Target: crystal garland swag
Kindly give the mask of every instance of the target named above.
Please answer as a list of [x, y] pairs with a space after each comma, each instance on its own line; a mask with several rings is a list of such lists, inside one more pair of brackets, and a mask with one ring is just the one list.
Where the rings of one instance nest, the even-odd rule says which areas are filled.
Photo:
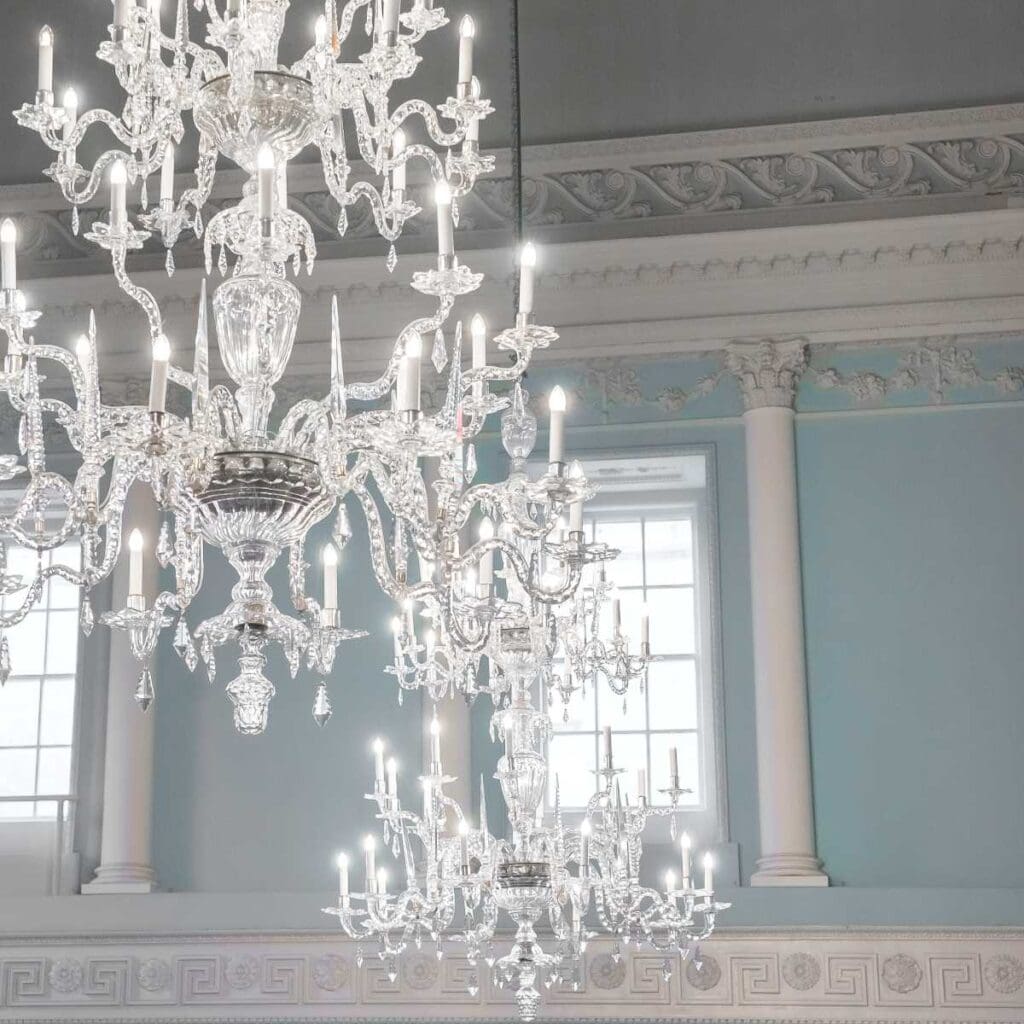
[[[147, 605], [142, 588], [143, 548], [155, 538], [130, 537], [131, 585], [127, 606], [105, 617], [110, 626], [128, 631], [134, 654], [147, 667], [162, 629], [173, 627], [175, 646], [191, 668], [201, 655], [212, 678], [217, 647], [238, 641], [240, 674], [227, 685], [238, 729], [249, 734], [263, 730], [274, 687], [264, 673], [268, 645], [281, 644], [293, 675], [302, 661], [326, 677], [341, 641], [362, 634], [343, 628], [337, 602], [337, 550], [350, 537], [345, 500], [359, 504], [366, 520], [376, 578], [388, 595], [431, 616], [442, 645], [470, 659], [491, 642], [507, 607], [467, 574], [497, 553], [532, 603], [557, 604], [575, 593], [587, 552], [581, 537], [537, 557], [561, 513], [591, 493], [581, 472], [568, 473], [564, 453], [564, 395], [552, 403], [550, 469], [537, 481], [517, 472], [502, 484], [473, 487], [473, 438], [509, 400], [491, 392], [493, 383], [512, 388], [521, 406], [520, 382], [536, 349], [548, 346], [557, 335], [533, 321], [533, 247], [524, 247], [520, 309], [514, 326], [490, 339], [511, 365], [488, 366], [486, 324], [475, 321], [472, 369], [462, 372], [460, 323], [449, 353], [443, 333], [458, 298], [476, 291], [482, 279], [454, 255], [453, 224], [458, 200], [494, 162], [478, 151], [478, 122], [492, 110], [473, 75], [473, 20], [459, 23], [457, 93], [435, 110], [420, 99], [391, 106], [390, 89], [417, 69], [416, 43], [448, 22], [442, 9], [420, 0], [403, 12], [398, 0], [327, 2], [311, 48], [289, 69], [276, 62], [289, 0], [204, 0], [206, 47], [191, 41], [188, 4], [179, 0], [171, 34], [164, 33], [158, 0], [142, 6], [116, 0], [109, 39], [98, 48], [127, 95], [123, 111], [80, 111], [72, 89], [57, 107], [53, 93], [54, 34], [41, 32], [38, 91], [15, 115], [58, 154], [48, 173], [77, 211], [109, 180], [109, 217], [93, 224], [86, 237], [110, 252], [116, 280], [147, 316], [153, 359], [149, 407], [113, 407], [102, 402], [94, 324], [74, 352], [35, 342], [30, 333], [38, 319], [17, 287], [14, 224], [0, 227], [3, 273], [0, 326], [9, 341], [0, 387], [22, 415], [19, 437], [30, 479], [16, 511], [0, 525], [15, 542], [43, 552], [80, 536], [83, 566], [42, 565], [28, 581], [3, 575], [7, 592], [25, 591], [20, 605], [0, 616], [0, 628], [17, 624], [38, 600], [47, 579], [57, 575], [87, 591], [112, 571], [121, 553], [123, 503], [134, 480], [149, 484], [167, 515], [155, 553], [174, 572], [175, 584]], [[327, 187], [340, 206], [338, 233], [346, 232], [349, 206], [366, 201], [382, 237], [392, 243], [419, 208], [406, 184], [407, 164], [418, 160], [435, 182], [439, 251], [436, 268], [413, 274], [413, 288], [436, 301], [436, 310], [402, 328], [384, 372], [369, 384], [345, 382], [336, 306], [331, 329], [331, 375], [328, 395], [298, 400], [270, 430], [273, 386], [286, 371], [301, 307], [301, 293], [287, 278], [287, 267], [312, 269], [316, 246], [308, 221], [287, 206], [286, 162], [310, 143], [319, 147]], [[173, 366], [158, 304], [127, 272], [127, 256], [156, 231], [170, 254], [185, 229], [202, 234], [208, 269], [234, 267], [212, 296], [220, 354], [235, 388], [210, 384], [206, 304], [201, 299], [193, 371]], [[239, 576], [228, 607], [190, 632], [184, 613], [202, 585], [204, 543], [221, 549]], [[325, 550], [323, 603], [307, 593], [304, 544], [310, 528], [335, 513], [334, 546]], [[220, 155], [250, 174], [241, 201], [201, 223]], [[174, 196], [174, 146], [184, 135], [186, 110], [199, 128], [196, 186]], [[434, 367], [448, 368], [446, 401], [432, 416], [422, 412], [419, 386], [424, 337], [432, 337]], [[48, 468], [43, 429], [49, 417], [63, 429], [81, 464], [71, 480]], [[264, 575], [287, 549], [293, 614], [280, 610]], [[86, 170], [76, 159], [86, 133], [104, 127], [118, 143]], [[160, 171], [160, 202], [134, 222], [128, 213], [127, 187], [138, 184], [144, 212], [148, 177]], [[40, 393], [45, 362], [70, 379], [73, 405]], [[370, 44], [357, 62], [339, 60], [358, 16], [365, 16]], [[502, 527], [460, 552], [459, 535], [483, 513]], [[165, 407], [168, 381], [191, 394], [191, 417], [176, 416]], [[314, 716], [322, 723], [331, 711], [324, 681], [315, 693]], [[153, 700], [152, 680], [145, 666], [135, 696], [144, 708]], [[346, 146], [357, 149], [370, 174], [356, 181]], [[439, 478], [429, 489], [421, 466], [426, 458], [439, 460]], [[448, 153], [443, 161], [430, 145], [412, 139], [414, 129]], [[430, 571], [413, 583], [412, 556]], [[93, 624], [86, 596], [81, 626]]]

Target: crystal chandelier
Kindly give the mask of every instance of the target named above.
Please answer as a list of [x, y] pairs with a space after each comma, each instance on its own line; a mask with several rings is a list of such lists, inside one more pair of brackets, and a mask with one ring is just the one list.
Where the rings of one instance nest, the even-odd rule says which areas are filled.
[[[620, 957], [623, 945], [648, 946], [665, 954], [664, 971], [670, 976], [674, 958], [691, 956], [714, 930], [717, 914], [730, 906], [715, 899], [712, 857], [705, 855], [700, 883], [693, 873], [689, 836], [680, 840], [681, 874], [667, 872], [662, 890], [641, 882], [642, 834], [649, 818], [669, 816], [674, 840], [680, 798], [689, 791], [680, 787], [675, 751], [671, 752], [667, 805], [652, 807], [642, 794], [633, 805], [621, 794], [621, 769], [614, 766], [611, 731], [605, 729], [603, 766], [579, 828], [567, 827], [556, 796], [553, 815], [545, 822], [544, 797], [548, 784], [547, 744], [551, 731], [550, 717], [534, 708], [532, 691], [546, 668], [547, 651], [534, 645], [531, 631], [505, 627], [495, 655], [509, 683], [506, 703], [492, 715], [491, 732], [505, 744], [496, 770], [508, 814], [508, 840], [490, 834], [482, 779], [479, 828], [472, 827], [464, 810], [444, 792], [454, 779], [443, 771], [437, 719], [432, 722], [430, 765], [422, 777], [422, 809], [419, 814], [401, 805], [395, 760], [385, 763], [383, 743], [375, 741], [375, 783], [370, 796], [404, 884], [389, 892], [387, 868], [378, 869], [374, 836], [364, 839], [365, 889], [354, 893], [350, 886], [348, 856], [340, 855], [338, 906], [325, 908], [360, 945], [359, 956], [371, 945], [392, 975], [397, 973], [396, 958], [411, 945], [432, 942], [441, 958], [444, 938], [464, 946], [471, 970], [466, 983], [471, 995], [479, 989], [481, 972], [489, 969], [496, 984], [513, 989], [520, 1018], [533, 1021], [539, 1008], [541, 986], [565, 982], [578, 989], [584, 952], [595, 927], [615, 937], [614, 956]], [[508, 949], [500, 957], [498, 929], [505, 914], [516, 927]], [[545, 918], [551, 930], [551, 941], [542, 941], [536, 929]]]
[[[459, 23], [456, 94], [435, 110], [420, 99], [391, 104], [391, 88], [414, 74], [419, 40], [448, 22], [443, 9], [421, 0], [402, 12], [399, 0], [327, 0], [308, 51], [288, 69], [277, 60], [289, 0], [203, 0], [206, 46], [191, 39], [188, 4], [178, 0], [172, 32], [164, 33], [159, 1], [116, 0], [109, 39], [98, 48], [127, 94], [122, 112], [80, 111], [73, 89], [56, 106], [53, 91], [54, 33], [42, 30], [36, 99], [15, 114], [57, 154], [48, 171], [76, 212], [109, 182], [109, 216], [94, 223], [85, 237], [110, 253], [116, 281], [147, 317], [153, 355], [149, 407], [105, 405], [100, 390], [95, 323], [73, 351], [36, 342], [30, 333], [39, 319], [17, 287], [15, 224], [0, 226], [0, 329], [9, 339], [0, 386], [22, 417], [19, 442], [28, 467], [4, 463], [4, 474], [28, 469], [28, 484], [16, 510], [0, 528], [18, 543], [43, 552], [79, 536], [83, 564], [41, 566], [30, 580], [4, 580], [25, 590], [21, 606], [0, 616], [0, 630], [20, 622], [54, 575], [88, 590], [111, 573], [121, 554], [124, 501], [135, 480], [151, 486], [165, 516], [155, 555], [174, 572], [174, 586], [147, 603], [142, 586], [143, 551], [155, 538], [131, 537], [128, 605], [103, 617], [110, 626], [126, 631], [143, 669], [135, 697], [144, 709], [155, 697], [148, 667], [162, 629], [174, 629], [174, 645], [191, 669], [201, 656], [212, 680], [217, 648], [237, 642], [240, 674], [226, 685], [240, 732], [262, 732], [275, 688], [265, 673], [269, 645], [281, 645], [293, 677], [303, 661], [322, 678], [330, 672], [340, 642], [364, 634], [343, 626], [337, 600], [337, 554], [351, 534], [345, 501], [362, 508], [377, 582], [399, 605], [431, 618], [438, 641], [435, 653], [467, 677], [507, 624], [567, 599], [579, 587], [583, 565], [603, 555], [577, 532], [557, 543], [548, 540], [561, 516], [591, 494], [582, 471], [568, 472], [564, 451], [565, 396], [557, 388], [551, 401], [549, 469], [531, 481], [521, 455], [503, 483], [473, 486], [476, 438], [488, 417], [513, 403], [501, 426], [507, 444], [528, 453], [537, 428], [519, 385], [534, 353], [558, 336], [533, 320], [534, 249], [523, 247], [516, 323], [489, 340], [483, 320], [473, 319], [472, 369], [462, 371], [462, 322], [451, 323], [456, 300], [477, 290], [482, 278], [455, 256], [453, 233], [458, 200], [494, 162], [478, 152], [478, 122], [492, 110], [473, 75], [473, 20]], [[327, 392], [275, 410], [273, 389], [288, 365], [302, 303], [288, 270], [312, 269], [316, 248], [310, 224], [287, 204], [287, 161], [312, 143], [319, 149], [325, 181], [339, 208], [338, 232], [344, 234], [351, 205], [368, 203], [381, 236], [392, 243], [419, 208], [406, 184], [406, 165], [418, 160], [434, 182], [439, 252], [435, 268], [414, 273], [411, 286], [437, 306], [404, 327], [380, 376], [369, 382], [345, 381], [337, 304], [330, 329], [331, 374]], [[156, 233], [170, 254], [186, 230], [202, 236], [208, 275], [215, 262], [224, 277], [211, 298], [218, 349], [232, 386], [212, 383], [204, 282], [191, 372], [173, 364], [157, 300], [129, 277], [127, 258]], [[202, 585], [204, 544], [221, 550], [239, 577], [229, 605], [191, 630], [184, 614]], [[201, 221], [221, 156], [249, 174], [240, 201]], [[306, 550], [310, 528], [334, 514], [334, 543], [325, 549], [322, 603], [308, 593]], [[199, 131], [195, 185], [175, 197], [175, 146], [183, 138], [188, 111]], [[63, 429], [81, 464], [70, 479], [48, 468], [43, 426], [49, 417]], [[420, 404], [424, 338], [432, 338], [432, 365], [447, 374], [444, 403], [430, 414]], [[101, 125], [118, 143], [85, 169], [77, 160], [83, 139]], [[287, 552], [291, 612], [282, 611], [265, 574]], [[71, 403], [41, 393], [42, 364], [70, 377]], [[354, 47], [356, 17], [365, 18], [369, 47], [356, 61], [340, 59], [342, 46]], [[324, 678], [316, 687], [313, 715], [321, 725], [331, 713]], [[167, 408], [168, 383], [188, 395], [187, 416]], [[420, 647], [402, 634], [399, 678], [422, 672], [402, 666]], [[498, 555], [511, 592], [499, 598], [491, 579]], [[483, 517], [482, 537], [462, 552], [459, 536]], [[148, 210], [147, 179], [160, 171], [160, 201]], [[128, 188], [138, 186], [141, 211], [133, 222], [128, 211]], [[509, 365], [488, 365], [488, 347], [499, 349]], [[425, 458], [437, 459], [438, 476], [427, 484]], [[93, 616], [84, 593], [82, 627], [89, 631]], [[366, 167], [351, 166], [347, 150], [357, 150]]]

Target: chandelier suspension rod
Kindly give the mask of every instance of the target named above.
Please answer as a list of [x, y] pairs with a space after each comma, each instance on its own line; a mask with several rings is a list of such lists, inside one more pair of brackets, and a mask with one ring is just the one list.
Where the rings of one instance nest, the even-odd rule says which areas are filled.
[[524, 239], [523, 176], [522, 155], [522, 127], [519, 28], [519, 0], [509, 0], [510, 26], [510, 137], [514, 247], [513, 251], [513, 316], [518, 309], [519, 301], [520, 264], [519, 257]]

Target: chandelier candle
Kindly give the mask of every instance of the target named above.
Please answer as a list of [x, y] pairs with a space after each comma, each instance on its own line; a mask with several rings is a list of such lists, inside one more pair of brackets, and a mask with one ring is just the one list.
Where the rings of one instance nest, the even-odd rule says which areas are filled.
[[402, 129], [397, 129], [392, 136], [392, 160], [394, 164], [392, 172], [392, 194], [395, 203], [400, 205], [403, 201], [407, 185], [406, 174], [406, 160], [399, 160], [404, 155], [406, 144], [406, 135]]
[[[421, 406], [421, 377], [422, 337], [415, 332], [406, 337], [405, 352], [399, 366], [397, 393], [397, 408], [400, 413], [419, 413]], [[409, 610], [411, 615], [411, 604]]]
[[376, 889], [376, 872], [375, 851], [376, 841], [373, 836], [367, 835], [364, 840], [364, 861], [367, 891], [371, 894], [374, 894]]
[[144, 597], [143, 586], [143, 560], [144, 538], [140, 530], [134, 528], [129, 536], [129, 599], [140, 599]]
[[688, 833], [684, 832], [681, 837], [680, 842], [682, 873], [682, 885], [684, 889], [689, 888], [690, 884], [692, 842]]
[[528, 318], [533, 313], [534, 297], [535, 269], [537, 260], [536, 249], [532, 243], [527, 243], [522, 249], [520, 256], [519, 300], [518, 311], [521, 318]]
[[[67, 144], [77, 124], [79, 100], [75, 88], [68, 88], [63, 95], [62, 102], [65, 118], [63, 126], [63, 139]], [[68, 161], [73, 162], [75, 158], [75, 150], [74, 146], [69, 146]]]
[[452, 196], [451, 189], [447, 181], [442, 180], [435, 186], [435, 198], [437, 221], [438, 245], [438, 254], [442, 261], [454, 255], [454, 228], [452, 216]]
[[473, 74], [473, 47], [475, 32], [475, 24], [473, 18], [469, 15], [465, 15], [461, 20], [459, 27], [458, 86], [462, 99], [468, 92]]
[[322, 556], [323, 568], [323, 612], [326, 618], [334, 618], [338, 610], [338, 552], [332, 543], [324, 547]]
[[127, 169], [125, 163], [119, 159], [112, 163], [110, 173], [110, 225], [112, 232], [123, 232], [127, 223], [126, 189], [127, 185]]
[[54, 35], [49, 26], [44, 26], [40, 32], [39, 38], [38, 61], [38, 88], [39, 102], [46, 104], [52, 103], [53, 81]]
[[553, 467], [561, 467], [564, 462], [564, 424], [567, 402], [565, 393], [561, 386], [556, 385], [552, 390], [549, 397], [549, 464]]
[[0, 225], [0, 280], [4, 290], [13, 292], [17, 287], [16, 249], [17, 241], [17, 229], [14, 221], [8, 217]]
[[339, 875], [339, 894], [343, 906], [348, 906], [350, 893], [349, 884], [349, 859], [347, 853], [339, 853], [337, 860], [337, 864]]
[[161, 334], [157, 337], [152, 346], [152, 365], [149, 398], [149, 411], [156, 414], [163, 415], [166, 407], [166, 399], [170, 353], [170, 347], [167, 337]]
[[443, 774], [442, 769], [440, 738], [440, 724], [435, 712], [430, 724], [430, 769], [429, 774], [433, 776], [439, 776]]
[[268, 144], [264, 144], [259, 148], [257, 161], [258, 179], [258, 216], [262, 222], [272, 222], [274, 210], [274, 200], [276, 172], [276, 166], [274, 152]]

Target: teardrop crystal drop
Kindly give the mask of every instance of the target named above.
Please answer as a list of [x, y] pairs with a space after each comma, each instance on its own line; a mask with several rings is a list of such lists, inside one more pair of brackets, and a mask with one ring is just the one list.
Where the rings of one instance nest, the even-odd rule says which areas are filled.
[[11, 672], [11, 664], [8, 640], [5, 634], [0, 639], [0, 686], [4, 685], [7, 681]]
[[459, 225], [459, 220], [460, 216], [459, 205], [457, 199], [453, 197], [451, 205], [451, 212], [453, 224], [456, 229]]
[[397, 265], [398, 259], [397, 252], [394, 244], [391, 244], [386, 259], [386, 267], [389, 273], [393, 273]]
[[168, 248], [166, 252], [165, 263], [165, 269], [168, 277], [173, 277], [176, 268], [172, 249]]
[[152, 704], [155, 695], [152, 678], [149, 669], [147, 668], [141, 672], [134, 695], [134, 699], [142, 711], [146, 712]]
[[72, 206], [71, 225], [73, 235], [77, 237], [80, 230], [80, 215], [78, 206]]
[[435, 333], [433, 347], [431, 357], [434, 368], [440, 374], [447, 364], [448, 359], [445, 345], [444, 332], [439, 327]]
[[90, 636], [94, 627], [95, 621], [90, 599], [87, 593], [83, 593], [81, 599], [79, 622], [80, 629], [84, 636]]
[[324, 681], [320, 681], [316, 687], [312, 713], [314, 720], [319, 727], [323, 727], [331, 717], [332, 713], [332, 709], [328, 694], [326, 685]]
[[477, 468], [477, 460], [474, 444], [469, 444], [466, 448], [464, 467], [465, 480], [467, 484], [472, 482], [476, 474]]
[[161, 526], [156, 551], [157, 559], [161, 567], [165, 568], [170, 564], [173, 557], [173, 545], [170, 535], [170, 529], [168, 521], [164, 520]]

